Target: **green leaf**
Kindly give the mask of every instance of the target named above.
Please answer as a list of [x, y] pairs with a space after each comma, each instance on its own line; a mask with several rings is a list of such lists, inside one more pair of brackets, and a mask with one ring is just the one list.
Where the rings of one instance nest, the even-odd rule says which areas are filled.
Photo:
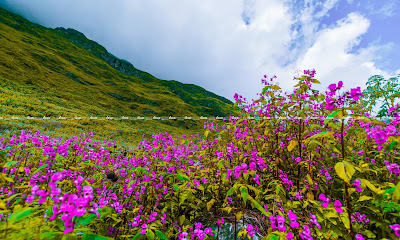
[[240, 185], [236, 185], [236, 184], [228, 190], [226, 197], [227, 197], [233, 194]]
[[248, 197], [249, 196], [247, 187], [243, 186], [240, 188], [242, 198], [243, 198], [245, 205]]
[[329, 115], [328, 116], [324, 121], [324, 123], [326, 126], [328, 122], [337, 117], [340, 118], [342, 117], [341, 111], [343, 110], [337, 110], [333, 112]]
[[27, 217], [33, 213], [32, 209], [28, 208], [23, 208], [17, 211], [18, 212], [12, 213], [12, 214], [9, 219], [9, 223], [12, 224], [13, 224]]
[[154, 240], [154, 232], [151, 230], [147, 230], [146, 235], [150, 240]]
[[338, 162], [335, 166], [336, 173], [337, 173], [339, 177], [347, 183], [350, 184], [350, 179], [351, 181], [352, 176], [355, 172], [355, 170], [353, 166], [350, 163], [346, 162]]
[[136, 234], [132, 240], [138, 240], [142, 238], [143, 238], [144, 235], [140, 234], [142, 233], [137, 233], [139, 234]]
[[391, 142], [387, 147], [386, 145], [386, 150], [389, 151], [390, 151], [396, 146], [398, 142], [396, 141], [391, 141]]
[[37, 173], [41, 170], [45, 168], [46, 166], [47, 168], [47, 164], [45, 164], [41, 165], [37, 170], [36, 168], [35, 172], [32, 173], [32, 175], [36, 174]]
[[393, 200], [397, 203], [400, 198], [400, 180], [397, 184], [393, 193]]
[[156, 235], [161, 239], [165, 240], [169, 240], [168, 239], [163, 233], [158, 230], [155, 230]]
[[7, 162], [4, 166], [4, 167], [8, 167], [16, 164], [17, 163], [19, 162], [17, 161], [9, 161], [11, 162]]
[[57, 238], [57, 236], [64, 234], [61, 232], [44, 232], [46, 233], [41, 233], [40, 236], [41, 239], [46, 240], [52, 240]]
[[82, 239], [85, 240], [111, 240], [114, 238], [111, 238], [95, 234], [84, 234], [83, 236], [82, 234]]
[[393, 187], [392, 188], [385, 190], [385, 193], [389, 194], [395, 192], [393, 191], [397, 188]]
[[361, 202], [359, 201], [364, 201], [368, 200], [373, 199], [373, 197], [367, 196], [363, 195], [365, 196], [361, 196], [358, 201]]
[[210, 200], [207, 204], [207, 210], [209, 211], [213, 204], [214, 204], [215, 200], [216, 199], [214, 199]]
[[82, 225], [86, 225], [93, 221], [94, 218], [97, 218], [97, 215], [93, 214], [90, 215], [80, 220], [77, 224], [77, 226]]
[[326, 137], [335, 133], [332, 131], [326, 131], [324, 132], [319, 133], [312, 135], [313, 136], [307, 138], [306, 141], [309, 140], [311, 140], [317, 138]]
[[362, 233], [362, 235], [364, 235], [369, 238], [376, 238], [376, 235], [370, 231], [368, 230], [363, 230]]
[[180, 222], [181, 226], [186, 218], [185, 215], [183, 215], [179, 217], [179, 224]]

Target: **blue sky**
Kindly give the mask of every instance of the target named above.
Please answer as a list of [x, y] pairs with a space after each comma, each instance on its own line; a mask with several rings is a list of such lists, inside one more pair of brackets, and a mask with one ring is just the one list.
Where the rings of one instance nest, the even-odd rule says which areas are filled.
[[346, 89], [360, 86], [364, 88], [368, 78], [374, 75], [381, 75], [388, 78], [400, 75], [400, 33], [396, 27], [400, 21], [400, 0], [327, 0], [323, 1], [303, 0], [290, 1], [276, 0], [145, 0], [84, 0], [0, 0], [0, 6], [19, 14], [34, 22], [53, 28], [58, 27], [73, 28], [82, 32], [89, 38], [101, 44], [116, 56], [129, 61], [136, 67], [148, 72], [161, 79], [172, 80], [199, 85], [208, 90], [232, 100], [235, 93], [245, 96], [249, 100], [258, 98], [256, 94], [262, 90], [261, 78], [265, 74], [270, 77], [276, 75], [280, 86], [285, 90], [291, 90], [295, 83], [292, 79], [298, 70], [315, 69], [317, 73], [315, 77], [323, 83], [315, 89], [325, 90], [329, 84], [342, 80]]

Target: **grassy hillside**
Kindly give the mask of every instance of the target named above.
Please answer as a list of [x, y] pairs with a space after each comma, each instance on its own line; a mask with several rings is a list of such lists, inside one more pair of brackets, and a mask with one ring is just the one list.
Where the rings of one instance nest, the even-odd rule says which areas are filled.
[[97, 43], [86, 38], [84, 34], [72, 29], [57, 28], [51, 29], [31, 22], [17, 15], [0, 8], [0, 68], [0, 108], [1, 116], [20, 116], [20, 119], [8, 120], [0, 120], [0, 131], [4, 134], [12, 130], [27, 128], [67, 135], [92, 131], [100, 138], [108, 138], [133, 142], [137, 142], [144, 134], [149, 135], [167, 131], [173, 135], [203, 133], [203, 121], [186, 120], [182, 121], [126, 120], [29, 120], [24, 116], [41, 117], [85, 117], [96, 116], [100, 117], [143, 116], [222, 116], [237, 115], [240, 111], [233, 107], [233, 103], [196, 85], [184, 84], [174, 81], [159, 80], [150, 74], [135, 68], [131, 63], [117, 58]]

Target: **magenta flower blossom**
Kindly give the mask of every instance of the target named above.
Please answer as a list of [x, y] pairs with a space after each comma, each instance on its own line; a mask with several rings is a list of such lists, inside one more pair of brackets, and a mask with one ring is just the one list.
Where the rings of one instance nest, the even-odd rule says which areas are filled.
[[326, 108], [327, 110], [331, 110], [335, 108], [335, 101], [330, 98], [326, 98]]
[[344, 82], [340, 81], [339, 80], [338, 85], [336, 89], [337, 90], [341, 89], [343, 87], [343, 83]]
[[305, 225], [303, 226], [304, 230], [300, 233], [300, 238], [304, 240], [311, 240], [313, 239], [311, 235], [311, 231], [307, 225]]
[[397, 130], [395, 126], [390, 125], [390, 126], [385, 127], [385, 132], [386, 132], [388, 136], [392, 136], [396, 134]]
[[260, 185], [259, 176], [258, 174], [255, 174], [255, 177], [252, 179], [259, 185]]
[[209, 228], [204, 229], [204, 232], [205, 234], [213, 236], [212, 230], [213, 229], [209, 227]]
[[286, 235], [287, 240], [292, 240], [294, 238], [293, 234], [289, 231]]
[[310, 214], [311, 218], [310, 221], [311, 223], [318, 227], [318, 229], [321, 229], [321, 225], [319, 224], [317, 219], [315, 214], [314, 216], [311, 212]]
[[399, 224], [395, 224], [393, 225], [389, 225], [391, 229], [392, 228], [393, 229], [396, 236], [400, 237], [400, 225]]
[[321, 193], [319, 197], [319, 199], [323, 201], [322, 206], [325, 208], [327, 208], [329, 204], [330, 200], [328, 197], [327, 199], [323, 193]]
[[380, 131], [375, 131], [377, 132], [372, 134], [372, 138], [374, 138], [376, 144], [381, 144], [385, 143], [388, 137], [386, 132], [382, 130], [378, 130]]
[[223, 223], [224, 225], [224, 218], [220, 218], [222, 219], [218, 219], [217, 222], [217, 223], [220, 228]]
[[365, 240], [364, 237], [360, 234], [358, 234], [355, 236], [356, 240]]
[[93, 209], [92, 207], [89, 211], [89, 212], [95, 214], [96, 214], [97, 217], [100, 218], [100, 213], [98, 211], [98, 204], [96, 202], [92, 202]]
[[338, 213], [342, 213], [343, 211], [342, 207], [341, 209], [342, 204], [341, 201], [337, 200], [336, 199], [334, 203], [335, 209]]
[[292, 210], [289, 210], [288, 213], [288, 217], [291, 223], [290, 222], [290, 227], [293, 228], [297, 228], [299, 227], [299, 223], [297, 222], [297, 218], [296, 214], [293, 213]]
[[360, 96], [364, 96], [361, 92], [360, 87], [355, 88], [357, 89], [351, 89], [350, 95], [351, 99], [352, 97], [354, 101], [358, 101], [358, 100]]
[[241, 176], [241, 168], [242, 170], [241, 166], [236, 166], [234, 172], [235, 177], [237, 177], [237, 178]]
[[84, 215], [86, 213], [86, 209], [85, 208], [88, 204], [88, 199], [83, 197], [79, 198], [78, 198], [75, 203], [76, 208], [74, 212], [74, 215], [78, 217], [80, 217]]
[[252, 171], [256, 171], [257, 169], [256, 163], [255, 162], [251, 162], [249, 165], [249, 170]]
[[87, 200], [92, 201], [94, 197], [93, 196], [93, 187], [92, 187], [88, 185], [87, 185], [83, 187], [83, 197], [89, 199]]
[[336, 89], [336, 84], [334, 83], [332, 84], [330, 84], [329, 87], [328, 87], [331, 92], [335, 91]]
[[227, 172], [227, 174], [226, 179], [227, 179], [232, 176], [232, 169], [228, 169]]
[[38, 190], [36, 193], [37, 195], [41, 197], [38, 202], [38, 204], [41, 204], [45, 202], [47, 198], [48, 194], [45, 190]]
[[363, 189], [360, 187], [361, 181], [357, 179], [355, 179], [354, 182], [355, 187], [356, 191], [361, 192], [362, 192]]
[[55, 188], [57, 185], [57, 181], [60, 181], [61, 180], [63, 176], [62, 173], [58, 172], [56, 173], [55, 173], [51, 176], [51, 180], [48, 185], [49, 185], [50, 188]]
[[271, 225], [272, 231], [275, 231], [276, 227], [276, 220], [275, 216], [271, 215], [269, 218], [270, 222], [271, 220]]
[[286, 226], [284, 225], [285, 221], [285, 218], [283, 216], [279, 215], [278, 215], [276, 219], [277, 219], [278, 226], [278, 230], [280, 231], [284, 231], [286, 230]]

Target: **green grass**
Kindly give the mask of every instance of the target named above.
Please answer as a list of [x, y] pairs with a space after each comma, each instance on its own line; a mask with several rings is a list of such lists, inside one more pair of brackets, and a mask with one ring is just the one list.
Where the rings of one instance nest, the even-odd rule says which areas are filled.
[[[117, 58], [97, 43], [86, 38], [83, 34], [71, 29], [50, 29], [28, 21], [20, 16], [0, 8], [0, 91], [0, 116], [13, 116], [54, 117], [63, 116], [70, 117], [111, 116], [115, 117], [126, 116], [226, 116], [239, 114], [239, 109], [234, 107], [230, 101], [195, 85], [157, 79], [150, 74], [135, 68], [129, 62]], [[0, 121], [0, 132], [4, 133], [22, 129], [40, 130], [46, 133], [64, 135], [77, 134], [83, 131], [92, 131], [101, 138], [107, 138], [136, 143], [144, 134], [148, 135], [166, 132], [174, 135], [203, 133], [203, 121], [151, 121], [97, 121], [91, 120], [83, 121], [54, 121], [45, 123], [41, 120]]]

